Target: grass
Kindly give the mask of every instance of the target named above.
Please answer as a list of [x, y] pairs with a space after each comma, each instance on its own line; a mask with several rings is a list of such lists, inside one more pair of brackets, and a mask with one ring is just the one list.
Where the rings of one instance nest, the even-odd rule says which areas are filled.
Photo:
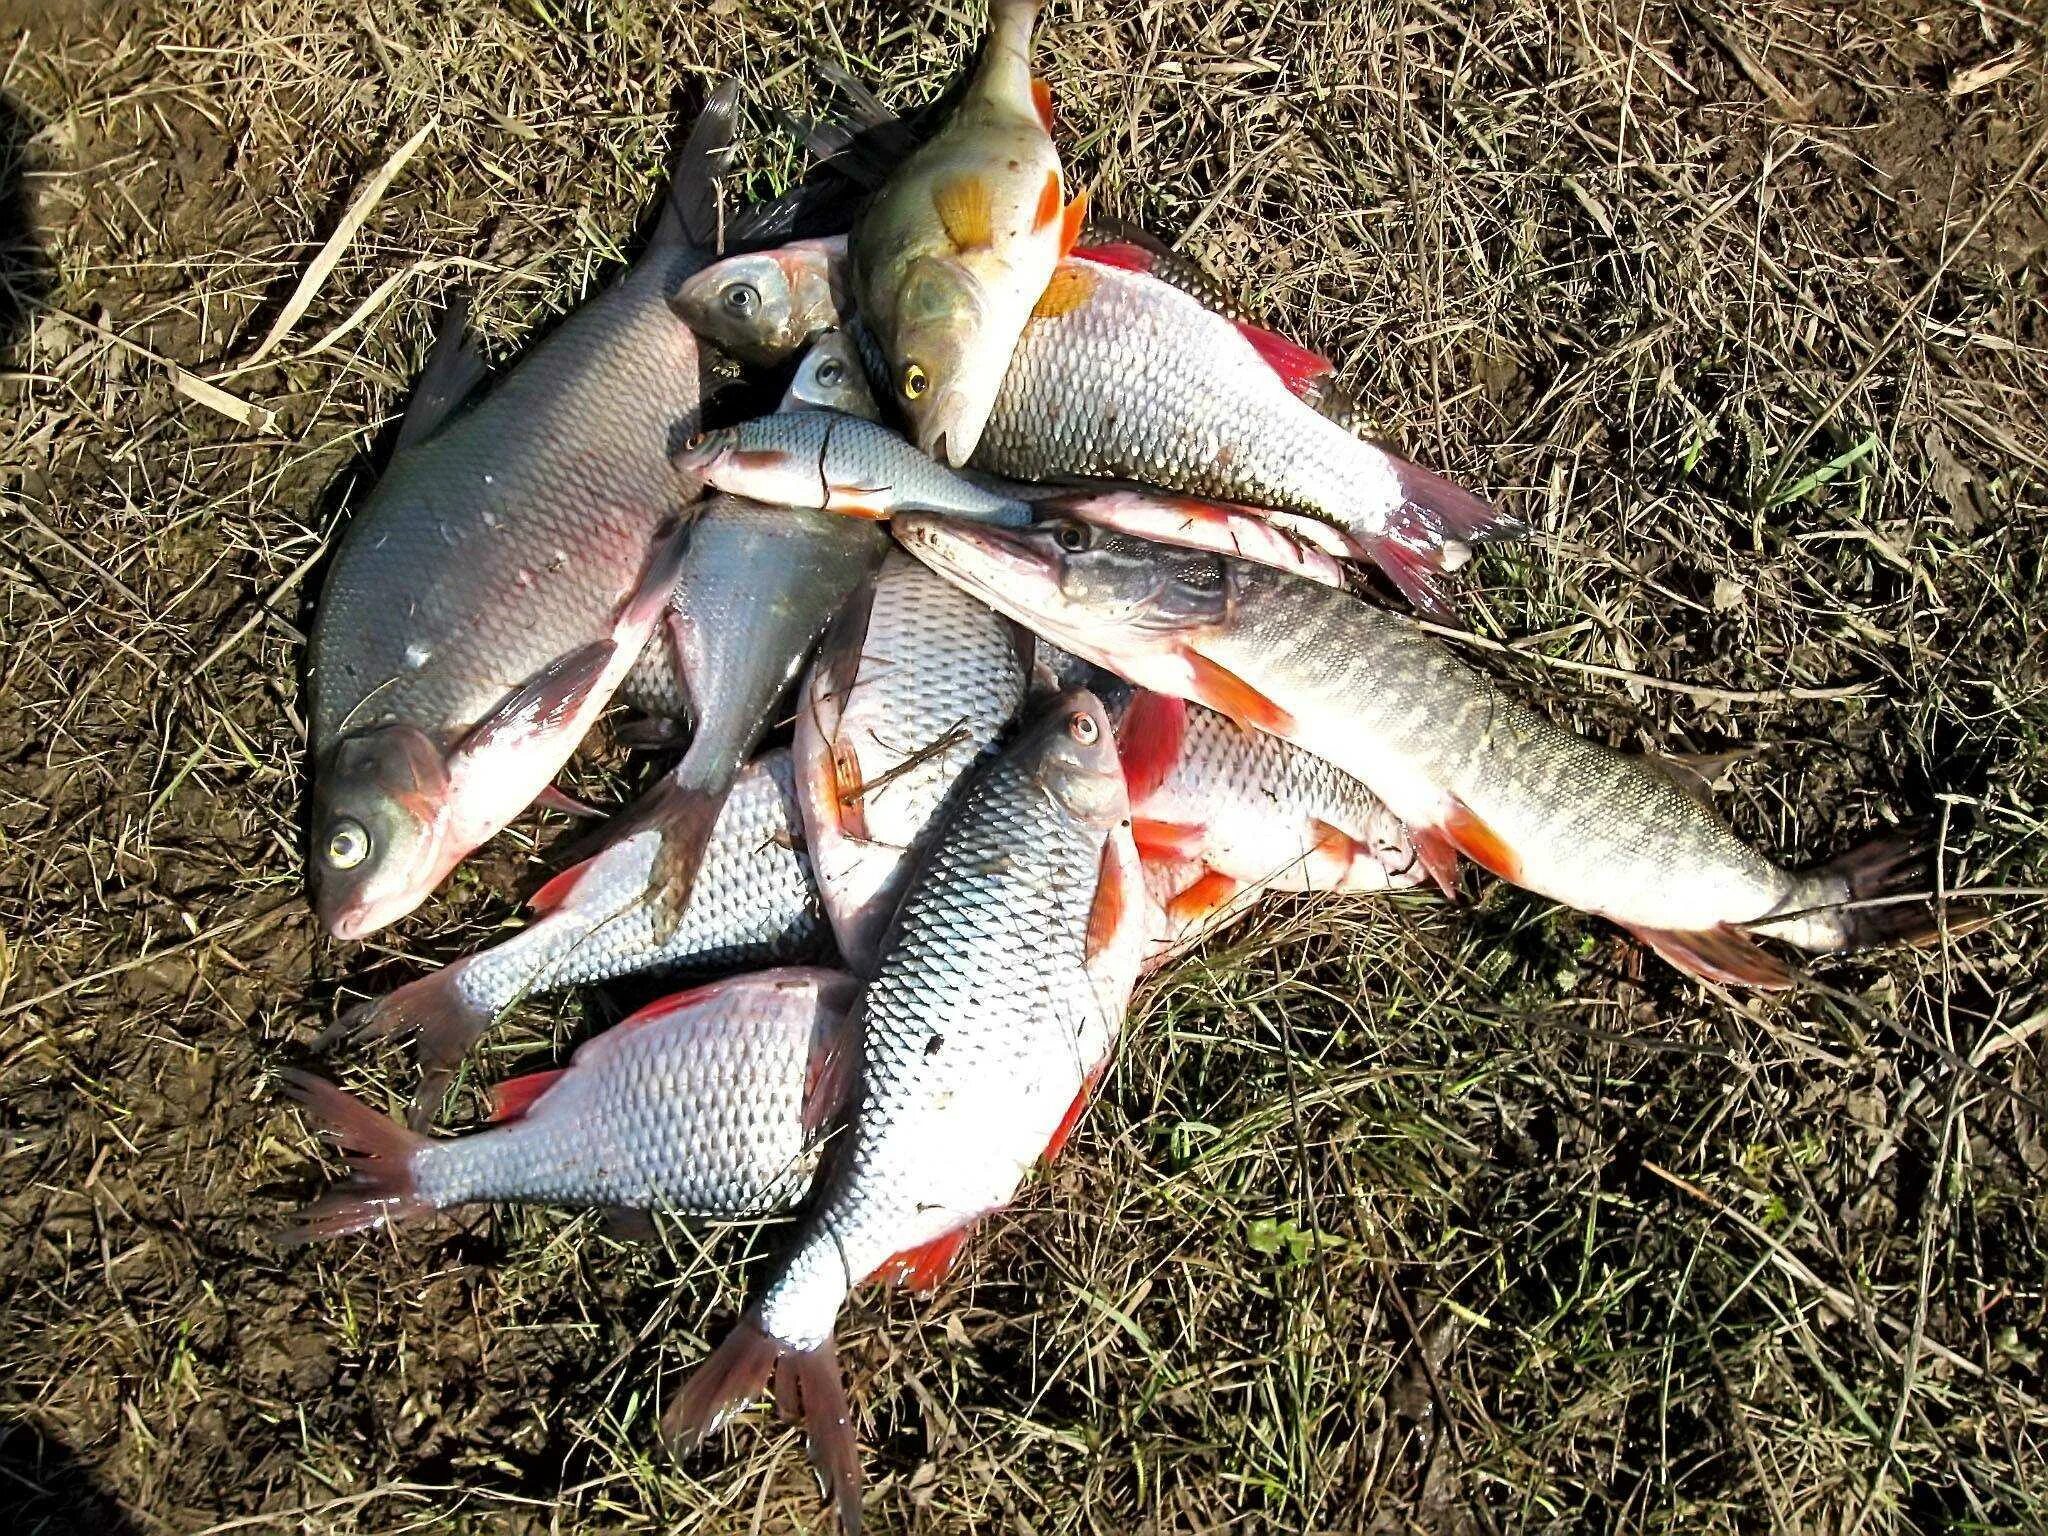
[[[1695, 987], [1599, 925], [1494, 887], [1458, 912], [1427, 899], [1287, 905], [1154, 984], [1078, 1142], [933, 1299], [863, 1296], [845, 1330], [878, 1529], [1063, 1531], [2034, 1530], [2045, 1513], [2043, 990], [2044, 477], [2048, 475], [2044, 41], [2038, 20], [1999, 5], [1352, 6], [1056, 3], [1044, 39], [1069, 160], [1102, 206], [1181, 239], [1284, 329], [1334, 356], [1394, 440], [1532, 520], [1530, 548], [1485, 561], [1466, 611], [1497, 665], [1562, 718], [1628, 745], [1742, 753], [1723, 806], [1760, 845], [1812, 860], [1908, 814], [1940, 817], [1947, 885], [2001, 891], [1994, 926], [1923, 953], [1830, 961], [1782, 1000]], [[24, 1531], [782, 1531], [822, 1517], [792, 1432], [759, 1415], [686, 1467], [654, 1454], [652, 1415], [736, 1309], [767, 1234], [666, 1231], [652, 1249], [560, 1212], [494, 1212], [390, 1240], [280, 1254], [262, 1236], [314, 1176], [308, 1143], [267, 1084], [348, 998], [477, 944], [511, 915], [517, 876], [560, 827], [526, 823], [386, 943], [347, 952], [318, 940], [300, 896], [302, 604], [425, 345], [435, 296], [463, 280], [500, 356], [607, 276], [656, 202], [679, 107], [719, 68], [740, 72], [757, 129], [814, 106], [808, 59], [832, 57], [908, 106], [943, 90], [978, 32], [978, 7], [766, 4], [134, 4], [40, 16], [4, 65], [41, 260], [0, 263], [19, 298], [0, 422], [7, 650], [0, 657], [0, 1413], [0, 1481]], [[360, 187], [427, 121], [437, 122], [274, 355], [242, 368]], [[590, 1027], [568, 1004], [528, 1018], [487, 1076]], [[192, 399], [164, 359], [276, 421]], [[786, 175], [787, 151], [761, 147], [752, 174]]]

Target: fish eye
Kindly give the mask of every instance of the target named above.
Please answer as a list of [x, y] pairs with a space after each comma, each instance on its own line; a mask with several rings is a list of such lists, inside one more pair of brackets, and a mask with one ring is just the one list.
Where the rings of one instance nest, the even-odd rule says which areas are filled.
[[1054, 539], [1060, 549], [1069, 553], [1081, 553], [1089, 548], [1091, 542], [1089, 530], [1085, 525], [1075, 522], [1066, 522], [1059, 525], [1054, 534]]
[[901, 377], [901, 389], [905, 398], [914, 401], [924, 396], [930, 387], [930, 380], [926, 370], [916, 363], [910, 363], [903, 369]]
[[326, 848], [326, 856], [329, 866], [339, 870], [349, 870], [361, 864], [370, 853], [370, 839], [366, 830], [360, 823], [350, 819], [344, 819], [334, 824], [330, 832]]
[[756, 288], [749, 283], [739, 282], [731, 285], [724, 291], [723, 300], [727, 308], [735, 314], [744, 317], [751, 316], [759, 307], [760, 297]]
[[1074, 740], [1084, 746], [1092, 746], [1100, 738], [1100, 728], [1092, 715], [1082, 710], [1070, 716], [1068, 722], [1069, 733]]
[[685, 443], [685, 449], [692, 451], [703, 448], [708, 441], [708, 434], [700, 431], [691, 435]]
[[827, 387], [837, 387], [844, 379], [844, 365], [836, 359], [828, 359], [820, 363], [816, 371], [816, 376], [819, 383]]

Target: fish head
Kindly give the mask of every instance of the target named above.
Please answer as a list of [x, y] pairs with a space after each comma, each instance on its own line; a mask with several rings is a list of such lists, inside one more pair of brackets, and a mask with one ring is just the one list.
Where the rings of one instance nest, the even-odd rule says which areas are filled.
[[698, 433], [671, 459], [676, 468], [727, 494], [781, 507], [822, 509], [831, 503], [822, 450], [831, 438], [831, 420], [847, 419], [832, 413], [806, 410], [765, 416], [733, 427]]
[[966, 465], [979, 441], [1009, 365], [1011, 346], [990, 344], [987, 307], [981, 282], [955, 259], [925, 255], [909, 263], [897, 293], [893, 314], [890, 391], [909, 423], [920, 451], [957, 469]]
[[1030, 756], [1032, 777], [1076, 820], [1091, 827], [1107, 828], [1117, 825], [1129, 816], [1128, 795], [1112, 724], [1103, 703], [1086, 688], [1068, 689], [1054, 698], [1037, 721], [1023, 749]]
[[450, 812], [450, 782], [444, 754], [425, 733], [410, 725], [392, 724], [344, 737], [332, 751], [320, 776], [314, 799], [310, 869], [316, 911], [323, 926], [337, 939], [360, 939], [409, 914], [431, 891], [448, 870], [444, 855]]
[[805, 248], [806, 243], [781, 249], [733, 256], [712, 264], [685, 280], [670, 297], [670, 308], [694, 331], [752, 366], [771, 366], [794, 354], [815, 332], [839, 321], [824, 252]]
[[1054, 644], [1117, 671], [1136, 651], [1173, 650], [1201, 633], [1221, 626], [1228, 618], [1228, 583], [1224, 562], [1208, 552], [1162, 544], [1068, 517], [1045, 518], [1019, 529], [926, 514], [900, 514], [892, 523], [897, 537], [919, 559]]
[[873, 421], [880, 416], [853, 343], [845, 331], [835, 327], [820, 334], [805, 354], [781, 402], [780, 410], [819, 409], [831, 410]]

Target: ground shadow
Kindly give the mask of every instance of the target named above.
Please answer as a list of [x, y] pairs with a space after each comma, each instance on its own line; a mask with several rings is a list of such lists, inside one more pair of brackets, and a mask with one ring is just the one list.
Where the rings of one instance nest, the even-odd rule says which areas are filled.
[[0, 1528], [17, 1536], [143, 1536], [140, 1529], [119, 1504], [61, 1443], [47, 1436], [26, 1419], [0, 1420]]
[[41, 126], [32, 115], [4, 94], [0, 94], [0, 358], [9, 355], [32, 323], [36, 304], [50, 293], [54, 278], [47, 258], [35, 238], [25, 176], [33, 168], [30, 141]]

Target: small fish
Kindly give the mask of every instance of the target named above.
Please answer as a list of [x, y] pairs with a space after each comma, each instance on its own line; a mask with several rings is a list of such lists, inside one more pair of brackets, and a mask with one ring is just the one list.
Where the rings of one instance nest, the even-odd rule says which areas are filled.
[[911, 882], [860, 1010], [863, 1060], [858, 1112], [772, 1282], [664, 1414], [665, 1436], [681, 1450], [695, 1446], [776, 1380], [778, 1401], [803, 1411], [812, 1451], [845, 1532], [859, 1529], [860, 1473], [854, 1430], [834, 1345], [837, 1315], [854, 1285], [867, 1278], [936, 1284], [981, 1216], [1006, 1204], [1035, 1162], [1062, 1143], [1106, 1062], [1135, 977], [1136, 947], [1125, 943], [1138, 893], [1124, 887], [1138, 864], [1123, 824], [1129, 808], [1108, 719], [1098, 700], [1084, 692], [1063, 695], [975, 778]]
[[1031, 42], [1040, 0], [993, 0], [990, 37], [978, 72], [946, 126], [910, 157], [873, 197], [850, 235], [851, 291], [888, 364], [890, 395], [909, 420], [921, 450], [958, 468], [973, 455], [1013, 347], [1060, 258], [1076, 243], [1086, 211], [1084, 198], [1068, 203], [1059, 157], [1050, 137], [1050, 98], [1030, 73]]
[[310, 881], [321, 922], [337, 939], [363, 938], [411, 912], [468, 853], [498, 832], [547, 786], [616, 689], [659, 616], [684, 548], [673, 526], [696, 488], [668, 459], [672, 441], [696, 427], [700, 402], [696, 338], [670, 314], [665, 299], [684, 273], [704, 263], [713, 182], [728, 153], [736, 91], [728, 84], [710, 98], [680, 157], [670, 204], [649, 250], [619, 283], [584, 304], [471, 409], [458, 411], [484, 370], [462, 333], [463, 306], [452, 307], [407, 413], [390, 466], [345, 530], [320, 595], [311, 646], [313, 793]]
[[678, 466], [723, 490], [761, 502], [791, 508], [830, 510], [859, 518], [880, 519], [900, 509], [939, 511], [1021, 525], [1032, 519], [1027, 503], [978, 486], [931, 459], [885, 426], [828, 410], [794, 410], [763, 417], [733, 427], [696, 435], [677, 457]]
[[915, 858], [940, 824], [962, 778], [1007, 732], [1025, 701], [1029, 679], [1027, 646], [1015, 625], [899, 551], [886, 558], [866, 596], [850, 604], [821, 647], [799, 699], [792, 753], [806, 836], [823, 904], [849, 970], [868, 975]]
[[1286, 738], [1366, 783], [1406, 825], [1425, 866], [1447, 893], [1456, 893], [1460, 854], [1505, 880], [1623, 925], [1677, 966], [1708, 979], [1770, 988], [1790, 985], [1790, 970], [1756, 943], [1759, 934], [1814, 951], [1833, 951], [1928, 934], [1928, 914], [1909, 905], [1856, 906], [1892, 888], [1916, 850], [1888, 838], [1809, 873], [1788, 872], [1744, 843], [1696, 792], [1659, 761], [1631, 756], [1559, 728], [1462, 663], [1413, 624], [1348, 595], [1249, 562], [1168, 547], [1058, 519], [1021, 532], [915, 514], [894, 525], [904, 547], [968, 591], [1060, 645], [1153, 690], [1209, 706], [1247, 727]]
[[353, 1157], [352, 1181], [306, 1209], [286, 1241], [344, 1235], [478, 1202], [527, 1202], [734, 1217], [780, 1214], [805, 1196], [815, 1176], [821, 1138], [847, 1104], [861, 1046], [850, 1016], [859, 983], [839, 971], [795, 968], [763, 972], [662, 999], [579, 1047], [567, 1067], [514, 1079], [495, 1090], [491, 1130], [452, 1139], [431, 1140], [374, 1111], [324, 1080], [299, 1072], [283, 1072], [290, 1093]]
[[438, 1104], [458, 1064], [492, 1023], [523, 998], [577, 985], [650, 972], [732, 969], [815, 958], [830, 949], [829, 933], [803, 843], [788, 752], [777, 750], [760, 757], [741, 774], [721, 810], [683, 920], [665, 940], [658, 938], [651, 896], [661, 829], [651, 826], [613, 836], [596, 854], [555, 876], [531, 898], [536, 920], [510, 938], [435, 971], [352, 1011], [321, 1042], [359, 1035], [382, 1039], [416, 1033], [423, 1077], [415, 1114], [417, 1124]]

